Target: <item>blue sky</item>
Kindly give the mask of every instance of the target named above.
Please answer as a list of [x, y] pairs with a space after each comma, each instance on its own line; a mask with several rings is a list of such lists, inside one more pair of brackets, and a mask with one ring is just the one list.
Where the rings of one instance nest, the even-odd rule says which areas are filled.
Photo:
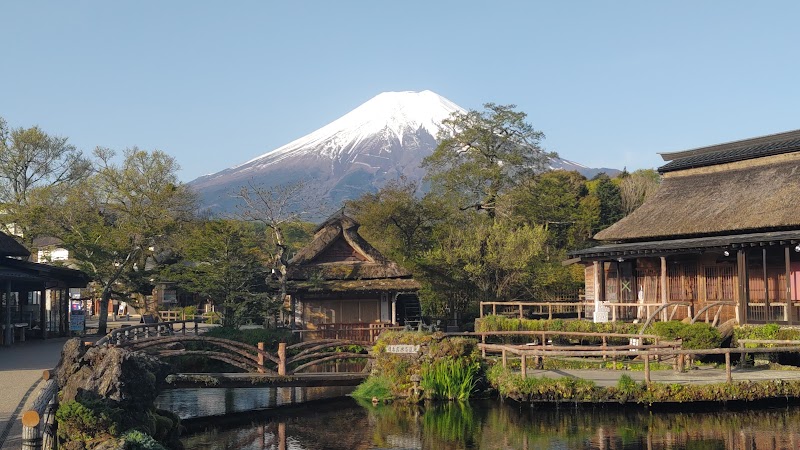
[[185, 181], [247, 161], [329, 123], [380, 92], [431, 89], [465, 108], [476, 109], [486, 102], [517, 105], [534, 127], [546, 133], [545, 148], [584, 165], [634, 169], [658, 167], [662, 162], [657, 154], [800, 128], [800, 1], [701, 1], [644, 2], [640, 1], [352, 1], [30, 1], [0, 2], [0, 113], [13, 127], [39, 125], [47, 132], [69, 137], [71, 142], [88, 153], [95, 147], [160, 149], [174, 156], [182, 167], [180, 178]]

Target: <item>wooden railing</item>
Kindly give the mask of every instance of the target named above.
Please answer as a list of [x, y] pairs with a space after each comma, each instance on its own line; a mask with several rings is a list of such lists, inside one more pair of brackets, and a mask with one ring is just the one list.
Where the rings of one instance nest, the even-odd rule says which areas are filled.
[[176, 334], [185, 335], [188, 333], [196, 335], [200, 334], [199, 323], [194, 320], [180, 320], [182, 321], [163, 322], [126, 326], [113, 330], [94, 344], [97, 345], [120, 345], [126, 342], [163, 336], [171, 336]]
[[[516, 355], [520, 360], [520, 373], [523, 378], [527, 377], [528, 358], [534, 358], [535, 364], [540, 364], [546, 356], [551, 358], [564, 357], [598, 357], [607, 358], [630, 357], [633, 353], [643, 361], [644, 367], [645, 383], [651, 383], [650, 362], [654, 359], [658, 360], [670, 357], [674, 357], [676, 361], [675, 370], [683, 373], [685, 366], [685, 357], [703, 355], [724, 355], [725, 359], [726, 379], [728, 383], [732, 382], [732, 371], [731, 354], [740, 354], [740, 361], [744, 363], [747, 354], [782, 353], [800, 353], [800, 341], [744, 340], [740, 340], [740, 348], [690, 349], [683, 349], [675, 345], [631, 345], [608, 347], [602, 349], [586, 347], [560, 347], [542, 348], [536, 347], [490, 344], [478, 344], [483, 353], [500, 353], [503, 367], [508, 368], [508, 355]], [[745, 349], [744, 345], [752, 343], [778, 345], [782, 346], [767, 348], [762, 347]]]
[[381, 322], [379, 323], [341, 323], [319, 324], [314, 325], [317, 329], [293, 330], [293, 333], [300, 335], [301, 340], [344, 339], [364, 343], [374, 343], [382, 332], [391, 329], [399, 330], [404, 328], [393, 325], [392, 323]]

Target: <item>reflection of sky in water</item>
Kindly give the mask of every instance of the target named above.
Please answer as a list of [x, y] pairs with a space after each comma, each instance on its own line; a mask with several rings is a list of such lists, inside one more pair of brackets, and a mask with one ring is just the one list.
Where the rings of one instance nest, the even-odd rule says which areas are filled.
[[156, 400], [156, 407], [171, 411], [183, 419], [197, 417], [222, 415], [230, 413], [265, 409], [289, 404], [334, 397], [340, 397], [348, 394], [352, 391], [353, 387], [324, 387], [302, 388], [280, 387], [276, 388], [205, 388], [164, 390]]

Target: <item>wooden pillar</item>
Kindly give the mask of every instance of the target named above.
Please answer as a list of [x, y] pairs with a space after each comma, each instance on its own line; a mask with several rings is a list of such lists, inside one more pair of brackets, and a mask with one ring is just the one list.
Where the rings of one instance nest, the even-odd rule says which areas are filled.
[[794, 309], [792, 301], [791, 288], [791, 268], [790, 247], [784, 247], [785, 265], [785, 315], [785, 319], [789, 325], [793, 325], [795, 318], [793, 312]]
[[[668, 303], [668, 283], [666, 257], [660, 257], [661, 279], [661, 301], [664, 305]], [[662, 321], [667, 321], [667, 312], [666, 308], [662, 310]]]
[[264, 367], [265, 361], [264, 355], [263, 353], [265, 350], [265, 345], [262, 341], [257, 343], [258, 353], [257, 357], [258, 371], [260, 373], [264, 373], [265, 371]]
[[[278, 357], [279, 361], [278, 368], [278, 375], [282, 376], [286, 376], [286, 343], [281, 341], [278, 345]], [[293, 389], [295, 388], [290, 388]]]
[[521, 367], [521, 374], [522, 378], [526, 378], [527, 376], [527, 357], [524, 353], [520, 355]]
[[650, 357], [649, 352], [645, 352], [644, 357], [644, 371], [645, 381], [648, 386], [651, 382], [650, 363]]
[[290, 329], [292, 330], [296, 329], [296, 305], [295, 296], [291, 294], [290, 299]]
[[726, 379], [727, 383], [732, 383], [731, 359], [731, 355], [730, 352], [726, 352], [725, 354], [726, 374]]
[[502, 351], [502, 365], [504, 369], [507, 367], [507, 352], [505, 348], [503, 348]]
[[5, 284], [5, 291], [4, 295], [5, 299], [4, 326], [5, 326], [4, 333], [4, 346], [10, 346], [13, 338], [13, 331], [11, 325], [11, 283], [7, 281]]
[[747, 265], [747, 258], [744, 249], [737, 250], [737, 274], [739, 299], [737, 310], [737, 322], [742, 325], [747, 324], [748, 320], [747, 313], [747, 305], [749, 302], [749, 277]]
[[45, 290], [41, 290], [38, 292], [39, 298], [39, 318], [41, 333], [41, 337], [43, 340], [47, 339], [47, 323], [46, 307]]
[[392, 296], [391, 309], [391, 324], [393, 325], [397, 325], [397, 312], [396, 305], [397, 301], [398, 293], [396, 293]]
[[606, 277], [605, 268], [605, 262], [601, 261], [599, 265], [599, 277], [598, 279], [599, 283], [598, 287], [599, 293], [599, 301], [603, 303], [606, 299], [605, 295], [606, 291], [605, 275]]
[[[766, 247], [762, 247], [762, 273], [764, 284], [765, 305], [766, 311], [764, 311], [768, 313], [770, 309], [769, 286], [768, 280], [767, 265], [767, 252]], [[772, 318], [770, 313], [768, 320]]]

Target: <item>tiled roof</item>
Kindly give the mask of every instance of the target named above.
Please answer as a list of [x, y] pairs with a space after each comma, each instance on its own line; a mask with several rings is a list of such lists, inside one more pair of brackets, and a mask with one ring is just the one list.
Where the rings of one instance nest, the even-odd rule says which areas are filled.
[[800, 151], [800, 130], [786, 132], [737, 141], [678, 152], [662, 153], [663, 160], [671, 161], [658, 169], [660, 173], [733, 162], [795, 151]]

